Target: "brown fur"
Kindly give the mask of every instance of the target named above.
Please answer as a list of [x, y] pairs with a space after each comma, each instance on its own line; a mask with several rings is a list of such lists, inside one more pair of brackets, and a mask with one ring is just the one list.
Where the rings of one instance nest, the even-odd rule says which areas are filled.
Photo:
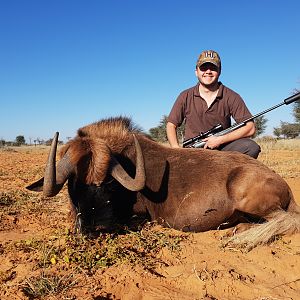
[[[93, 184], [100, 185], [107, 173], [111, 158], [112, 153], [121, 153], [128, 144], [128, 142], [132, 143], [132, 133], [140, 133], [141, 131], [138, 127], [134, 126], [129, 118], [111, 118], [88, 125], [79, 129], [77, 137], [66, 144], [60, 151], [60, 157], [63, 157], [68, 151], [72, 164], [77, 166], [77, 175], [88, 184]], [[82, 170], [88, 170], [83, 174]]]
[[124, 149], [124, 145], [128, 143], [128, 139], [131, 139], [130, 134], [135, 133], [141, 133], [141, 129], [132, 123], [130, 119], [122, 117], [115, 118], [110, 118], [97, 122], [91, 124], [81, 128], [78, 131], [78, 137], [89, 137], [92, 139], [103, 139], [113, 152], [119, 153]]

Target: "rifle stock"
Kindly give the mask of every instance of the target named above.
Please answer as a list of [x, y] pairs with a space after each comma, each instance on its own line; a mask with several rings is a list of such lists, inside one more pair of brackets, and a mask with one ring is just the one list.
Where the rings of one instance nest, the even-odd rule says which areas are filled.
[[297, 93], [285, 99], [280, 103], [255, 115], [239, 123], [237, 123], [230, 127], [226, 129], [222, 130], [223, 129], [220, 123], [209, 130], [199, 135], [184, 141], [183, 143], [183, 147], [186, 148], [203, 148], [205, 145], [207, 143], [202, 140], [206, 138], [213, 135], [216, 136], [221, 136], [231, 132], [246, 125], [249, 121], [253, 121], [256, 118], [262, 115], [283, 105], [288, 105], [296, 101], [300, 101], [300, 92]]

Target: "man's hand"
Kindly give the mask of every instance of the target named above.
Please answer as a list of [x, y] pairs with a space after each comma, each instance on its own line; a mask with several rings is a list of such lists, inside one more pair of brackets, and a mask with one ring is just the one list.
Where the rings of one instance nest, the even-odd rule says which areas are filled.
[[233, 141], [244, 137], [248, 137], [252, 136], [255, 132], [255, 127], [254, 122], [249, 122], [244, 126], [225, 135], [219, 136], [213, 135], [208, 137], [202, 140], [206, 143], [204, 147], [206, 149], [215, 149], [219, 147], [222, 144], [228, 143]]
[[212, 136], [208, 137], [202, 140], [202, 141], [206, 142], [205, 147], [204, 145], [204, 149], [213, 149], [217, 148], [222, 144], [224, 143], [224, 137], [222, 136]]

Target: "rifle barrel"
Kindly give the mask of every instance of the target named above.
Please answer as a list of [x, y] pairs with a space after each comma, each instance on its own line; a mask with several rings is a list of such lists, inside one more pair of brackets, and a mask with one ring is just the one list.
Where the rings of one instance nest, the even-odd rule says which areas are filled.
[[297, 93], [289, 97], [284, 100], [284, 103], [287, 105], [293, 102], [298, 101], [300, 100], [300, 92]]
[[[296, 101], [300, 100], [300, 92], [297, 93], [287, 98], [280, 103], [259, 113], [258, 113], [251, 117], [241, 122], [241, 123], [235, 124], [229, 128], [227, 129], [236, 129], [243, 126], [248, 122], [253, 120], [258, 117], [267, 113], [283, 105], [288, 105]], [[225, 134], [226, 129], [223, 131], [219, 132], [219, 135], [221, 133]], [[240, 125], [241, 124], [241, 126], [237, 126]]]

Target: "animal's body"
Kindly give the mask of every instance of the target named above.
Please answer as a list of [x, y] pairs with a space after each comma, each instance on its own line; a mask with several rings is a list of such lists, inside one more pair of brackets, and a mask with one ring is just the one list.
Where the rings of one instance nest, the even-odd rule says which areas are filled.
[[97, 226], [108, 228], [116, 222], [126, 221], [133, 215], [148, 215], [151, 220], [157, 220], [165, 225], [181, 230], [198, 232], [216, 229], [223, 224], [233, 225], [242, 218], [266, 220], [271, 219], [274, 212], [284, 213], [287, 219], [291, 214], [296, 215], [297, 224], [294, 231], [300, 231], [300, 211], [286, 182], [277, 174], [258, 161], [242, 154], [200, 149], [173, 149], [157, 143], [135, 128], [128, 118], [113, 118], [100, 121], [79, 129], [76, 137], [68, 142], [61, 150], [61, 158], [55, 171], [55, 144], [50, 151], [54, 152], [46, 169], [45, 177], [27, 188], [34, 190], [43, 190], [46, 196], [55, 196], [67, 180], [71, 201], [79, 219], [82, 228], [92, 228]]

